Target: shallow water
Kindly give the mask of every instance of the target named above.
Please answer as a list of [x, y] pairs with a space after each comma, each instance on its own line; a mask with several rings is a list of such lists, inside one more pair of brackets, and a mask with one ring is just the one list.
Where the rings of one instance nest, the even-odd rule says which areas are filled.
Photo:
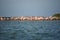
[[0, 21], [0, 40], [60, 40], [60, 20], [55, 20], [53, 21]]

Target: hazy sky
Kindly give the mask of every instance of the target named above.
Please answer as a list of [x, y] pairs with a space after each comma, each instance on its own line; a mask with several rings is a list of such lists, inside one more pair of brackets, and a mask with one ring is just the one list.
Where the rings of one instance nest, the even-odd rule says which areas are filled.
[[50, 16], [54, 14], [55, 13], [56, 13], [60, 12], [60, 0], [0, 0], [0, 16]]

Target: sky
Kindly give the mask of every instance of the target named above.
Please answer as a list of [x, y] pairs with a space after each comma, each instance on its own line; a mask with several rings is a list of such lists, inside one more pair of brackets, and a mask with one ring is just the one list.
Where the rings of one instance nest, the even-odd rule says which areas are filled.
[[51, 16], [56, 13], [60, 13], [60, 0], [0, 0], [0, 16], [9, 16], [7, 17], [14, 16]]

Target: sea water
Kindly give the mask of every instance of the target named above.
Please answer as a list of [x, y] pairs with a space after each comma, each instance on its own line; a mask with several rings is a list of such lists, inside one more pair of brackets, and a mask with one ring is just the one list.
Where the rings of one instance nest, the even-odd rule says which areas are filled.
[[54, 21], [49, 20], [47, 21], [0, 21], [0, 40], [60, 40], [60, 20], [52, 20]]

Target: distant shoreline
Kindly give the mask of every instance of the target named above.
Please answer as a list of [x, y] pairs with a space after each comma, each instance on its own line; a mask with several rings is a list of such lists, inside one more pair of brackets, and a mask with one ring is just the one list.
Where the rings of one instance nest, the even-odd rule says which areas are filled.
[[47, 20], [60, 20], [60, 18], [59, 17], [55, 17], [49, 16], [51, 17], [47, 17], [35, 16], [23, 16], [19, 17], [0, 17], [0, 21], [5, 21], [3, 20], [8, 21], [12, 20], [15, 21], [13, 20], [25, 21], [25, 20], [32, 21], [36, 21]]

